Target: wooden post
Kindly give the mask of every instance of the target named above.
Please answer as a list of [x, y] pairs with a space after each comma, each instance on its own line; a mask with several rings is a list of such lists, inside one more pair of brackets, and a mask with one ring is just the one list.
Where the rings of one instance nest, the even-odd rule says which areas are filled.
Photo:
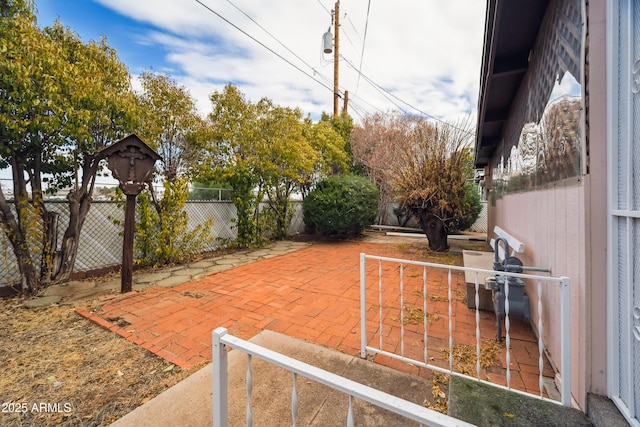
[[133, 264], [134, 226], [135, 220], [136, 194], [129, 194], [126, 196], [125, 217], [124, 228], [123, 251], [121, 278], [121, 293], [131, 292], [132, 288]]
[[97, 153], [97, 159], [108, 158], [108, 168], [112, 171], [113, 177], [119, 181], [119, 187], [126, 196], [124, 233], [123, 244], [123, 256], [121, 274], [121, 293], [132, 291], [133, 263], [133, 249], [136, 197], [144, 188], [146, 182], [151, 182], [155, 163], [162, 158], [133, 133]]

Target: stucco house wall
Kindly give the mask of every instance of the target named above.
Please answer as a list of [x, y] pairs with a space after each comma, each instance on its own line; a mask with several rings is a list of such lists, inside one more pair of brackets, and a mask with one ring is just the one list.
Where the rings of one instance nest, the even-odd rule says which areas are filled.
[[[552, 276], [568, 276], [571, 280], [571, 305], [572, 309], [571, 324], [572, 343], [573, 394], [577, 397], [584, 388], [584, 377], [578, 373], [585, 371], [585, 341], [586, 329], [579, 325], [585, 325], [584, 312], [581, 308], [585, 306], [584, 221], [584, 185], [507, 195], [496, 202], [494, 213], [501, 227], [511, 233], [525, 244], [525, 251], [521, 258], [524, 265], [550, 268]], [[560, 367], [560, 294], [558, 286], [545, 283], [542, 296], [543, 340], [551, 360], [556, 367]], [[533, 323], [538, 323], [537, 299], [537, 283], [528, 280], [527, 293], [530, 297]]]
[[[517, 147], [526, 142], [524, 129], [541, 123], [540, 104], [550, 91], [547, 83], [541, 84], [540, 74], [571, 69], [571, 64], [555, 64], [543, 47], [548, 31], [542, 31], [530, 56], [529, 68], [523, 79], [502, 129], [502, 140], [495, 150], [485, 170], [492, 196], [489, 205], [489, 235], [495, 224], [511, 233], [525, 244], [525, 251], [521, 258], [525, 265], [550, 268], [552, 276], [567, 276], [571, 279], [572, 393], [576, 404], [585, 411], [587, 393], [606, 394], [606, 219], [607, 215], [606, 180], [606, 126], [605, 23], [606, 1], [580, 1], [551, 1], [545, 17], [553, 20], [541, 26], [562, 26], [562, 15], [548, 10], [555, 7], [573, 9], [584, 6], [586, 30], [578, 73], [574, 65], [572, 72], [582, 86], [580, 131], [573, 142], [574, 152], [563, 152], [565, 159], [579, 153], [579, 166], [551, 180], [540, 179], [540, 172], [527, 175], [526, 150]], [[545, 289], [543, 297], [543, 339], [553, 364], [560, 366], [560, 289]], [[533, 321], [537, 323], [537, 283], [527, 283], [527, 292], [531, 299]], [[508, 182], [514, 175], [519, 179]]]

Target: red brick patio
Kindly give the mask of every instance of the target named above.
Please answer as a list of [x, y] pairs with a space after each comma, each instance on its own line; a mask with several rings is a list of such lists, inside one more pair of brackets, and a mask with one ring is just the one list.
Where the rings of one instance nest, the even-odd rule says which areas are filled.
[[[247, 340], [265, 328], [353, 355], [360, 353], [359, 253], [400, 258], [419, 259], [424, 255], [417, 245], [362, 242], [317, 243], [294, 252], [240, 266], [171, 288], [153, 287], [143, 291], [109, 297], [90, 311], [78, 309], [79, 314], [185, 369], [193, 368], [211, 360], [211, 331], [222, 325], [234, 335]], [[434, 316], [428, 325], [429, 363], [449, 367], [444, 348], [448, 348], [449, 327], [447, 293], [447, 271], [429, 269], [428, 274], [428, 312]], [[529, 327], [511, 320], [511, 387], [538, 393], [538, 351], [534, 336]], [[399, 330], [401, 326], [397, 266], [384, 264], [383, 313], [384, 351], [400, 352]], [[453, 310], [452, 323], [454, 343], [475, 346], [475, 312], [465, 306], [466, 288], [463, 275], [452, 273]], [[378, 263], [369, 261], [367, 272], [369, 288], [367, 295], [367, 336], [375, 346], [378, 342], [379, 311], [378, 298]], [[407, 266], [404, 272], [404, 296], [405, 314], [411, 321], [411, 314], [422, 310], [422, 270]], [[405, 320], [405, 356], [422, 359], [422, 325]], [[482, 371], [482, 377], [487, 375], [493, 382], [506, 384], [503, 344], [498, 365]], [[374, 361], [411, 373], [428, 375], [422, 368], [378, 355]], [[481, 312], [482, 339], [495, 339], [495, 316], [491, 313]], [[553, 373], [547, 365], [545, 375], [552, 377]]]

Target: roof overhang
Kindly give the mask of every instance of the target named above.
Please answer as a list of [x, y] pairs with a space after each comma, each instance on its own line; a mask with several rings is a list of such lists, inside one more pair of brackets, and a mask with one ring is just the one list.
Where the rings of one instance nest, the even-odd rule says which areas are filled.
[[514, 100], [529, 66], [530, 53], [534, 46], [549, 0], [487, 0], [485, 30], [478, 110], [477, 138], [475, 148], [475, 166], [479, 168], [487, 165], [502, 139], [504, 125]]

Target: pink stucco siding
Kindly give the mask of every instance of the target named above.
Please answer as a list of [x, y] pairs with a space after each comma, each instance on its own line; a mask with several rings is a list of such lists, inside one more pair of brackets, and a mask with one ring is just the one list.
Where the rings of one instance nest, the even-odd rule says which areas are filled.
[[[497, 201], [493, 212], [495, 222], [525, 244], [525, 251], [521, 258], [525, 265], [550, 268], [552, 276], [568, 276], [571, 280], [572, 367], [573, 371], [572, 390], [577, 400], [582, 400], [585, 377], [579, 373], [585, 371], [586, 362], [585, 355], [586, 330], [584, 312], [581, 308], [585, 306], [585, 201], [583, 184], [551, 189], [506, 195]], [[556, 367], [560, 367], [560, 293], [558, 287], [546, 284], [542, 294], [543, 310], [543, 340], [551, 360]], [[538, 320], [537, 299], [537, 284], [530, 281], [527, 285], [527, 292], [531, 300], [532, 318], [536, 324]]]

